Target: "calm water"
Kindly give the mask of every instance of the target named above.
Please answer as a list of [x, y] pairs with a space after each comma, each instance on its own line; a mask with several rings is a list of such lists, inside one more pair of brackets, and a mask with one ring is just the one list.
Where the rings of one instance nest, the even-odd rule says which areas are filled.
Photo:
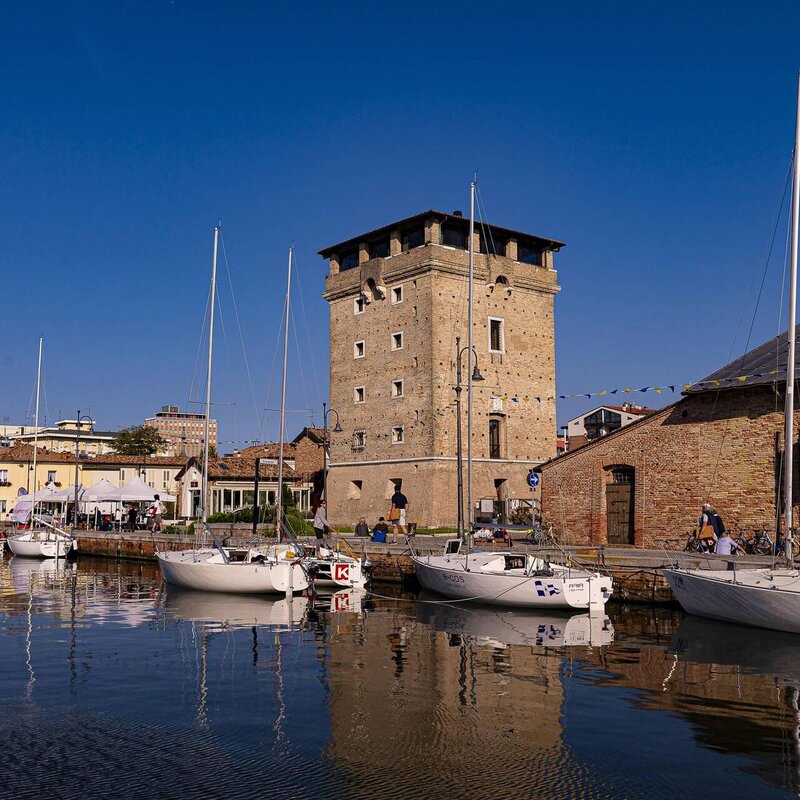
[[81, 559], [76, 568], [16, 559], [0, 560], [0, 798], [416, 798], [469, 796], [479, 798], [562, 798], [787, 797], [798, 794], [800, 762], [800, 637], [749, 630], [687, 618], [667, 610], [609, 607], [611, 626], [582, 617], [546, 617], [474, 607], [450, 607], [378, 586], [381, 597], [360, 598], [343, 592], [313, 609], [304, 598], [265, 600], [163, 590], [156, 567]]

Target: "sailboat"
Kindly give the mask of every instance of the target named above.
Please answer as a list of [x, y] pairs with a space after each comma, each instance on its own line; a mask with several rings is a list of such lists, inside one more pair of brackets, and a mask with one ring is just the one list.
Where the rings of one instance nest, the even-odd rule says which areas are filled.
[[202, 511], [200, 527], [209, 534], [215, 546], [172, 551], [157, 550], [155, 555], [163, 577], [168, 583], [185, 588], [213, 592], [256, 594], [292, 593], [304, 591], [309, 586], [309, 579], [296, 547], [279, 543], [263, 551], [257, 547], [230, 548], [218, 543], [208, 527], [208, 482], [209, 438], [217, 262], [220, 224], [214, 227], [212, 268], [205, 410], [205, 440], [201, 497]]
[[[474, 524], [474, 509], [472, 499], [472, 394], [473, 370], [468, 368], [467, 399], [467, 500], [469, 512], [469, 530], [465, 532], [463, 521], [463, 494], [460, 407], [460, 377], [457, 390], [458, 493], [459, 538], [446, 540], [444, 554], [423, 556], [412, 549], [412, 558], [417, 579], [424, 588], [453, 599], [474, 601], [487, 604], [552, 609], [587, 609], [591, 612], [602, 609], [612, 593], [612, 578], [572, 564], [557, 564], [524, 552], [503, 551], [470, 553], [469, 540]], [[457, 363], [460, 376], [460, 360], [462, 352], [467, 352], [471, 362], [473, 351], [474, 218], [476, 179], [470, 183], [470, 211], [468, 289], [468, 339], [466, 348], [462, 351], [457, 339]]]
[[682, 607], [688, 613], [707, 618], [800, 634], [800, 572], [793, 566], [793, 444], [797, 278], [798, 272], [798, 237], [800, 217], [800, 79], [799, 75], [795, 140], [793, 160], [793, 184], [791, 214], [791, 256], [789, 290], [789, 315], [787, 335], [788, 352], [784, 416], [784, 461], [783, 490], [786, 539], [786, 566], [763, 569], [708, 570], [688, 569], [677, 566], [664, 570], [665, 577]]
[[76, 548], [76, 542], [69, 534], [44, 521], [36, 518], [37, 493], [36, 486], [38, 446], [39, 414], [43, 337], [39, 337], [34, 429], [32, 470], [33, 480], [33, 499], [30, 511], [28, 530], [10, 536], [7, 540], [9, 548], [14, 555], [33, 558], [65, 558], [69, 552]]
[[[328, 547], [319, 547], [314, 555], [306, 556], [302, 559], [304, 568], [316, 587], [335, 588], [363, 588], [369, 580], [368, 564], [365, 559], [359, 559], [352, 551], [344, 540], [341, 541], [349, 553], [343, 553]], [[286, 519], [283, 506], [283, 481], [287, 374], [291, 304], [291, 281], [293, 262], [293, 247], [290, 247], [285, 301], [284, 338], [279, 436], [278, 483], [276, 509], [276, 518], [280, 542], [284, 539], [292, 542], [298, 551], [302, 549]]]

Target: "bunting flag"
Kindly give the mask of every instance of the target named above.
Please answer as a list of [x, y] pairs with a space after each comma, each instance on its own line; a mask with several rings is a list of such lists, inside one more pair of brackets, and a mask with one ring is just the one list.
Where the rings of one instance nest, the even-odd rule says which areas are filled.
[[[549, 396], [512, 395], [504, 393], [493, 398], [518, 404], [542, 403], [557, 400], [613, 396], [620, 394], [635, 394], [654, 393], [659, 395], [668, 391], [674, 394], [677, 389], [688, 390], [705, 386], [714, 387], [735, 384], [746, 384], [749, 379], [761, 379], [785, 373], [785, 368], [719, 379], [712, 379], [690, 383], [653, 386], [648, 385], [637, 388], [630, 386], [620, 387], [589, 392], [579, 392]], [[456, 410], [457, 405], [454, 401], [427, 414], [420, 413], [417, 422], [405, 425], [409, 429], [419, 426], [434, 425]], [[386, 438], [390, 437], [392, 433], [376, 433], [374, 436]], [[251, 440], [242, 443], [252, 444]]]

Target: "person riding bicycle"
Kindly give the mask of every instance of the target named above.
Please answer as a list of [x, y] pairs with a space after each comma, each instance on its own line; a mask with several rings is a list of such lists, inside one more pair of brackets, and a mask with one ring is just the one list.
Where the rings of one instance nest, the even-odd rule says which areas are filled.
[[698, 536], [708, 547], [711, 551], [715, 547], [720, 535], [726, 530], [723, 520], [716, 510], [711, 504], [706, 502], [702, 506], [702, 512], [698, 522], [698, 528], [699, 532]]

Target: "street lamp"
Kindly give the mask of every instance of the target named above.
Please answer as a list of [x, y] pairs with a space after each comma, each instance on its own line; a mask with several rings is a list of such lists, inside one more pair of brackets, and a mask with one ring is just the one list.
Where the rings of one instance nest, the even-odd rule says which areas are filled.
[[338, 412], [332, 408], [327, 408], [327, 404], [323, 401], [323, 456], [324, 460], [323, 467], [323, 499], [327, 501], [327, 479], [329, 455], [329, 444], [328, 431], [330, 414], [334, 414], [336, 421], [335, 427], [331, 430], [334, 434], [343, 432], [343, 428], [341, 427]]
[[[461, 423], [462, 361], [463, 353], [467, 351], [468, 347], [460, 348], [460, 337], [456, 337], [457, 358], [456, 363], [456, 384], [454, 388], [456, 397], [457, 425], [457, 470], [458, 518], [457, 527], [459, 536], [463, 541], [464, 537], [463, 485], [463, 467]], [[475, 362], [472, 374], [472, 382], [479, 382], [485, 380], [479, 370], [477, 354], [473, 345], [470, 359], [470, 363], [474, 355]]]
[[73, 535], [77, 527], [78, 518], [79, 484], [79, 445], [81, 424], [83, 420], [87, 420], [91, 429], [93, 421], [88, 415], [81, 416], [80, 411], [78, 409], [76, 424], [75, 464], [75, 488], [74, 503], [72, 523], [72, 529]]

